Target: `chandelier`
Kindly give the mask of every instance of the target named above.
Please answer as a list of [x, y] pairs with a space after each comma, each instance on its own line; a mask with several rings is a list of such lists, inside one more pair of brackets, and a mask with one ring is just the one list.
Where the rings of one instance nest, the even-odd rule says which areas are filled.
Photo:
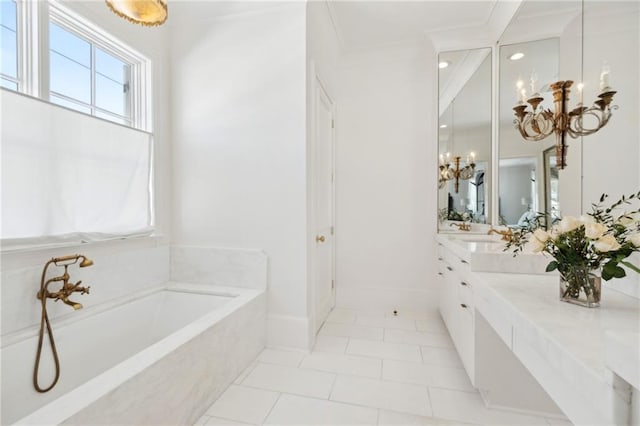
[[117, 15], [131, 22], [147, 26], [157, 26], [162, 24], [167, 20], [168, 14], [168, 10], [166, 0], [105, 0], [109, 8]]
[[[531, 89], [533, 94], [527, 99], [520, 80], [517, 85], [520, 97], [518, 104], [513, 108], [516, 118], [513, 123], [525, 140], [534, 141], [541, 141], [553, 133], [556, 135], [556, 151], [557, 167], [563, 170], [566, 166], [566, 156], [568, 147], [566, 139], [567, 134], [573, 138], [590, 135], [596, 132], [607, 124], [617, 106], [611, 104], [615, 91], [609, 85], [609, 67], [605, 63], [600, 78], [600, 93], [597, 99], [591, 107], [584, 107], [580, 101], [574, 109], [569, 110], [568, 104], [570, 91], [573, 81], [558, 81], [550, 85], [553, 91], [554, 105], [554, 112], [548, 109], [538, 108], [543, 99], [536, 89], [537, 79], [534, 72], [531, 79]], [[591, 117], [596, 121], [590, 126], [585, 126], [584, 117]], [[578, 88], [581, 98], [582, 85], [578, 84]], [[531, 106], [531, 110], [527, 111], [527, 103]]]
[[444, 187], [447, 181], [454, 180], [454, 187], [455, 193], [459, 193], [459, 179], [467, 180], [474, 176], [475, 172], [475, 154], [471, 151], [471, 161], [468, 155], [465, 167], [460, 167], [461, 157], [456, 155], [454, 158], [454, 165], [452, 168], [449, 161], [450, 154], [448, 152], [446, 163], [443, 155], [440, 155], [439, 178], [439, 187], [440, 189]]
[[[440, 154], [439, 175], [438, 185], [440, 190], [445, 186], [447, 181], [453, 180], [455, 193], [459, 193], [459, 180], [462, 179], [467, 180], [474, 176], [475, 172], [475, 155], [472, 151], [467, 157], [465, 166], [461, 168], [461, 156], [454, 156], [454, 166], [451, 168], [450, 159], [450, 153], [446, 152], [446, 162], [444, 155]], [[453, 146], [455, 125], [454, 124], [454, 113], [455, 99], [453, 99], [451, 103], [451, 146]]]

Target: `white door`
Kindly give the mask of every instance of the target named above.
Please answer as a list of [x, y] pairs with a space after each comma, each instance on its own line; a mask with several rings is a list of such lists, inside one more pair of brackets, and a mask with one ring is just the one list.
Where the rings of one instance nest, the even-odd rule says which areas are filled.
[[335, 304], [334, 263], [334, 231], [333, 222], [334, 210], [333, 206], [334, 196], [333, 150], [334, 146], [334, 107], [332, 101], [323, 89], [319, 81], [316, 81], [315, 120], [315, 188], [315, 213], [317, 226], [315, 240], [315, 312], [315, 329], [318, 330]]

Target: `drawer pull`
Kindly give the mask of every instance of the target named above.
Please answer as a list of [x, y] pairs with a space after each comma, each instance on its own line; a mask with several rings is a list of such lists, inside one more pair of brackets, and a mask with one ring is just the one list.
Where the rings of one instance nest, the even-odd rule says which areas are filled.
[[468, 263], [466, 260], [462, 259], [461, 258], [461, 263], [465, 264], [469, 264]]
[[466, 309], [467, 307], [467, 305], [465, 304], [460, 304], [461, 307]]
[[442, 272], [438, 272], [438, 273], [439, 276], [443, 276], [443, 273]]
[[453, 268], [449, 266], [446, 267], [449, 271], [453, 271]]
[[467, 286], [469, 285], [465, 282], [463, 281], [459, 283], [463, 286]]
[[444, 259], [442, 257], [438, 257], [438, 260], [441, 261]]

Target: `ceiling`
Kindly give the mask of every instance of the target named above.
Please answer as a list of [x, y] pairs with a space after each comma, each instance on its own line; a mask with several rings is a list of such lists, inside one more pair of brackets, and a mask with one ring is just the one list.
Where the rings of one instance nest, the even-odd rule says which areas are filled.
[[422, 41], [432, 33], [482, 26], [489, 22], [497, 1], [493, 0], [459, 1], [347, 1], [336, 0], [327, 2], [344, 51], [352, 51]]

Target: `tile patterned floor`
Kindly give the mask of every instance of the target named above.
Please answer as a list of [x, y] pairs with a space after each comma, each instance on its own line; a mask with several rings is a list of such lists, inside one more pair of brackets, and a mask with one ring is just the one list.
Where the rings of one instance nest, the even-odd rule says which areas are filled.
[[461, 425], [465, 424], [488, 425], [571, 425], [569, 421], [545, 418], [486, 408], [480, 396], [470, 383], [442, 321], [436, 312], [430, 314], [402, 313], [398, 316], [366, 313], [335, 308], [319, 332], [313, 353], [265, 349], [208, 410], [195, 425]]

